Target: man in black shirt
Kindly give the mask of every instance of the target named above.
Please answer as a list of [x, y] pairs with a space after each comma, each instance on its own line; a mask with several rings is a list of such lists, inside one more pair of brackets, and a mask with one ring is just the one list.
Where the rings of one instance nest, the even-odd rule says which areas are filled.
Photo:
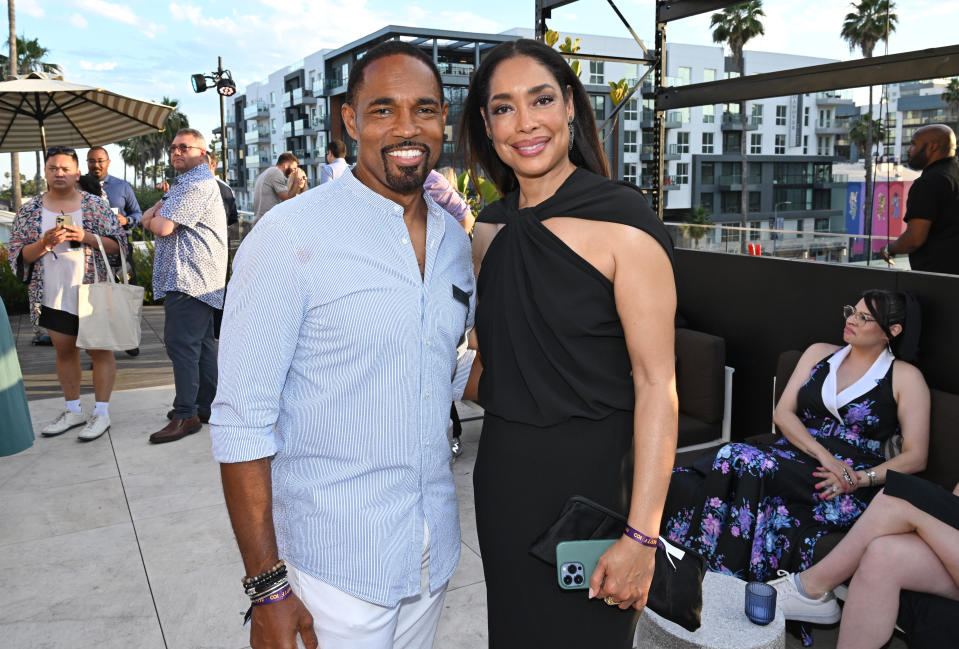
[[914, 133], [908, 153], [908, 166], [923, 172], [910, 189], [905, 217], [907, 228], [898, 239], [882, 249], [880, 255], [891, 264], [891, 255], [909, 253], [910, 267], [915, 270], [959, 275], [959, 164], [956, 159], [956, 138], [952, 129], [943, 124], [923, 126]]

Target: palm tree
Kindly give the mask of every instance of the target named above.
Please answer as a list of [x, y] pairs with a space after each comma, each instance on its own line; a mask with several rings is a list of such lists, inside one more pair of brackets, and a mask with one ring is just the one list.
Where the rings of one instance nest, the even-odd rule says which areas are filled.
[[[48, 53], [48, 49], [40, 45], [37, 39], [26, 40], [26, 36], [16, 36], [16, 57], [19, 74], [28, 74], [32, 72], [41, 72], [49, 74], [58, 74], [62, 71], [59, 65], [44, 60]], [[35, 186], [39, 194], [42, 188], [41, 161], [41, 151], [35, 151], [36, 167]], [[0, 67], [7, 67], [7, 57], [0, 55]]]
[[[889, 34], [895, 29], [898, 18], [893, 11], [895, 4], [892, 0], [862, 0], [852, 3], [853, 12], [847, 14], [842, 25], [841, 36], [849, 45], [851, 52], [859, 48], [865, 58], [871, 58], [876, 44], [881, 41], [888, 43]], [[872, 129], [866, 128], [867, 138], [865, 152], [865, 176], [866, 192], [864, 210], [865, 235], [871, 235], [872, 215]], [[869, 90], [868, 121], [872, 122], [873, 93], [871, 84]], [[868, 250], [867, 263], [871, 255], [871, 245]]]
[[942, 94], [942, 100], [949, 105], [955, 110], [957, 119], [956, 128], [956, 133], [959, 133], [959, 78], [951, 78], [947, 87]]
[[163, 97], [161, 104], [174, 108], [169, 117], [162, 131], [142, 137], [146, 138], [148, 151], [152, 157], [154, 162], [152, 172], [154, 187], [157, 183], [157, 173], [161, 158], [165, 157], [170, 146], [178, 130], [189, 127], [189, 119], [178, 110], [179, 100]]
[[[15, 76], [18, 71], [16, 66], [17, 58], [17, 45], [15, 21], [15, 0], [8, 0], [8, 20], [9, 34], [8, 38], [9, 52], [9, 56], [7, 62], [10, 74]], [[13, 152], [10, 154], [11, 160], [11, 177], [12, 181], [11, 186], [12, 210], [16, 211], [21, 207], [22, 199], [21, 189], [19, 181], [20, 175], [18, 153]]]
[[[761, 0], [750, 0], [750, 1], [734, 5], [712, 15], [710, 24], [713, 28], [712, 37], [714, 42], [727, 44], [737, 64], [741, 76], [745, 75], [743, 48], [746, 43], [753, 38], [764, 33], [764, 28], [760, 18], [765, 17]], [[741, 227], [746, 229], [748, 221], [748, 175], [746, 130], [747, 118], [745, 101], [740, 101], [739, 108], [742, 130], [740, 135], [741, 143]], [[742, 230], [740, 238], [741, 253], [746, 253], [746, 241], [745, 230]]]
[[884, 142], [886, 132], [881, 120], [872, 120], [872, 126], [871, 133], [868, 127], [869, 122], [867, 116], [861, 116], [852, 122], [850, 127], [849, 136], [850, 141], [860, 150], [865, 150], [869, 143], [873, 141]]

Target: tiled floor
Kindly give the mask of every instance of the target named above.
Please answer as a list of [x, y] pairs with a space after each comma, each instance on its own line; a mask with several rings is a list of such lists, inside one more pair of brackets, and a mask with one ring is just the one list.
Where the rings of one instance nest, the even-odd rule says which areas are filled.
[[[154, 446], [146, 438], [165, 423], [164, 414], [173, 397], [170, 386], [116, 391], [111, 403], [112, 431], [92, 443], [79, 443], [72, 432], [56, 438], [38, 438], [33, 447], [16, 456], [0, 458], [0, 570], [0, 647], [11, 649], [242, 649], [248, 646], [248, 632], [239, 623], [247, 604], [238, 582], [243, 570], [224, 505], [216, 462], [212, 460], [207, 429], [173, 444]], [[435, 646], [439, 649], [480, 649], [486, 647], [485, 591], [472, 503], [472, 468], [478, 442], [480, 422], [464, 424], [464, 452], [454, 466], [463, 535], [462, 558], [451, 583]], [[53, 417], [63, 403], [57, 398], [30, 401], [35, 426]], [[817, 647], [835, 647], [835, 629], [824, 629], [817, 634]], [[786, 647], [799, 648], [797, 640], [788, 637]]]

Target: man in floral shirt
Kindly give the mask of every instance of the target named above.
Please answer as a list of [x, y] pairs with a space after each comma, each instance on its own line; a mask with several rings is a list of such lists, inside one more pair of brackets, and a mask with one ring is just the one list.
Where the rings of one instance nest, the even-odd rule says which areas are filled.
[[210, 409], [217, 387], [217, 351], [214, 336], [214, 314], [223, 304], [227, 257], [227, 240], [226, 217], [218, 185], [207, 164], [206, 142], [201, 133], [193, 129], [180, 129], [170, 148], [171, 162], [179, 175], [177, 181], [163, 199], [143, 214], [143, 227], [156, 235], [153, 281], [154, 298], [164, 298], [165, 323], [164, 340], [168, 355], [173, 365], [176, 393], [172, 410], [167, 413], [169, 424], [149, 437], [152, 443], [171, 442], [198, 431], [209, 418]]

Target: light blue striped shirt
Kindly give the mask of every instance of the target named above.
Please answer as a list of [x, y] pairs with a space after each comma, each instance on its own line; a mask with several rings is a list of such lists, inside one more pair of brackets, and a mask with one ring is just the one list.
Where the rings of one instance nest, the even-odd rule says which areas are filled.
[[468, 236], [452, 217], [428, 197], [425, 275], [422, 279], [400, 206], [367, 188], [348, 171], [337, 182], [325, 184], [273, 208], [258, 223], [237, 252], [227, 297], [219, 349], [219, 385], [210, 420], [214, 458], [226, 464], [272, 456], [273, 514], [280, 556], [296, 567], [353, 596], [388, 607], [419, 593], [425, 516], [430, 532], [430, 590], [436, 590], [451, 578], [459, 557], [460, 539], [456, 500], [446, 433], [451, 402], [462, 395], [469, 367], [457, 368], [456, 345], [474, 317], [475, 295]]

